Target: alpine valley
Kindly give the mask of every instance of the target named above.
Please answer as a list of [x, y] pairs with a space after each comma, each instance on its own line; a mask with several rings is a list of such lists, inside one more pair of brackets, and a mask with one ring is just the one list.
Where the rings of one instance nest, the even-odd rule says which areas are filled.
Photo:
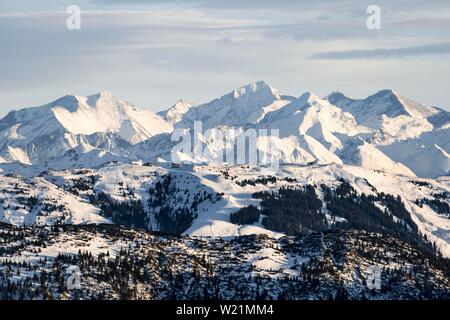
[[[88, 97], [69, 95], [44, 105], [9, 112], [0, 122], [0, 299], [378, 299], [450, 299], [450, 111], [414, 102], [391, 90], [382, 90], [364, 99], [352, 99], [337, 91], [321, 98], [309, 92], [296, 96], [285, 95], [261, 80], [242, 87], [204, 104], [197, 104], [181, 100], [168, 109], [156, 114], [128, 103], [105, 91]], [[276, 141], [278, 166], [226, 162], [222, 156], [236, 147], [213, 135], [197, 135], [203, 146], [202, 157], [185, 150], [175, 153], [182, 164], [173, 162], [173, 149], [178, 143], [171, 133], [191, 129], [200, 120], [204, 130], [232, 131], [236, 139], [249, 130], [280, 130]], [[255, 142], [257, 150], [266, 156], [275, 156], [265, 146], [267, 137], [259, 136]], [[79, 283], [74, 287], [65, 285], [73, 276], [74, 267], [78, 271]]]

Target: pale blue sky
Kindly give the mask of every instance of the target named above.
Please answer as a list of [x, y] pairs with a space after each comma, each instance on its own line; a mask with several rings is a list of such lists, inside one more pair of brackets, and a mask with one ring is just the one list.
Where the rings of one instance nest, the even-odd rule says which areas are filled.
[[[364, 97], [380, 89], [389, 88], [422, 103], [450, 109], [448, 94], [450, 87], [450, 3], [446, 0], [424, 1], [365, 1], [325, 0], [321, 1], [179, 0], [172, 1], [146, 0], [0, 0], [0, 117], [10, 109], [43, 104], [66, 94], [88, 95], [103, 90], [109, 90], [114, 94], [137, 105], [157, 111], [168, 107], [181, 98], [198, 103], [205, 102], [249, 82], [264, 80], [285, 93], [298, 96], [307, 90], [322, 96], [337, 89], [352, 97]], [[74, 3], [82, 9], [82, 30], [71, 31], [66, 29], [66, 7]], [[372, 4], [380, 6], [382, 14], [382, 30], [371, 31], [366, 28], [366, 8]]]

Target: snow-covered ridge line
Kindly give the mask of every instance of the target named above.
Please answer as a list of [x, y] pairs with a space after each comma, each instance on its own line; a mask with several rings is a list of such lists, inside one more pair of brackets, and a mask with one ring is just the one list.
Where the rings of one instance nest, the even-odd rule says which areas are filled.
[[[197, 105], [181, 100], [167, 110], [156, 114], [128, 103], [105, 91], [88, 97], [68, 95], [43, 106], [12, 111], [0, 121], [0, 163], [11, 165], [15, 163], [48, 168], [98, 167], [108, 162], [115, 161], [124, 163], [138, 160], [153, 161], [160, 159], [171, 162], [171, 151], [174, 146], [171, 136], [174, 129], [191, 129], [195, 121], [201, 121], [203, 130], [231, 128], [237, 129], [235, 139], [246, 129], [278, 129], [281, 135], [275, 142], [281, 151], [280, 162], [304, 164], [311, 163], [346, 163], [397, 174], [427, 177], [448, 175], [450, 171], [450, 112], [414, 102], [391, 90], [382, 90], [364, 99], [351, 99], [336, 91], [322, 99], [308, 92], [297, 98], [282, 94], [264, 81], [259, 81], [234, 90], [210, 102]], [[227, 147], [218, 139], [202, 137], [209, 152], [216, 154], [225, 153]], [[256, 142], [259, 148], [265, 142], [260, 139]], [[189, 155], [181, 155], [181, 159], [190, 159]]]
[[[437, 245], [445, 256], [450, 256], [450, 218], [437, 211], [430, 200], [444, 203], [450, 194], [450, 179], [444, 177], [437, 180], [395, 175], [376, 170], [365, 169], [359, 166], [339, 165], [282, 165], [277, 171], [257, 166], [233, 166], [221, 165], [170, 167], [170, 164], [152, 165], [136, 164], [110, 164], [98, 169], [73, 169], [44, 172], [38, 177], [27, 178], [14, 175], [0, 178], [0, 221], [21, 225], [47, 225], [58, 221], [65, 223], [95, 223], [105, 221], [105, 217], [116, 222], [136, 226], [144, 229], [188, 234], [195, 236], [231, 237], [252, 234], [264, 234], [276, 238], [282, 237], [283, 233], [269, 230], [260, 222], [241, 225], [230, 222], [230, 215], [242, 208], [250, 205], [259, 206], [260, 201], [252, 195], [262, 191], [276, 191], [283, 187], [300, 188], [309, 185], [314, 186], [319, 197], [323, 201], [322, 184], [332, 189], [341, 184], [341, 179], [347, 181], [358, 194], [375, 195], [374, 190], [400, 198], [420, 232]], [[120, 218], [114, 218], [113, 212], [120, 213]]]

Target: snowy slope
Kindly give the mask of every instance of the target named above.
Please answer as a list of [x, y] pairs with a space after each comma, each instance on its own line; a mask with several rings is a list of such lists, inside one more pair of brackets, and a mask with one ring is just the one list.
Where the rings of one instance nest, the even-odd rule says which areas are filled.
[[349, 113], [344, 112], [327, 101], [319, 98], [317, 96], [307, 92], [299, 98], [283, 108], [270, 113], [259, 123], [258, 127], [273, 129], [280, 129], [280, 137], [286, 137], [292, 135], [308, 135], [313, 137], [322, 143], [325, 147], [333, 152], [343, 147], [342, 142], [335, 134], [339, 134], [349, 136], [354, 136], [362, 132], [368, 132], [367, 128], [358, 126], [353, 116]]
[[28, 179], [24, 179], [19, 176], [11, 177], [0, 177], [0, 221], [22, 226], [41, 225], [51, 225], [57, 223], [79, 224], [84, 223], [109, 223], [109, 221], [99, 215], [100, 209], [90, 204], [86, 201], [70, 193], [66, 192], [50, 182], [40, 177]]
[[78, 103], [75, 105], [66, 103], [63, 99], [53, 103], [51, 109], [55, 117], [66, 130], [74, 134], [82, 134], [89, 135], [98, 132], [113, 132], [117, 133], [124, 139], [133, 144], [137, 143], [157, 134], [164, 132], [169, 132], [172, 130], [171, 125], [167, 123], [159, 116], [149, 111], [138, 108], [126, 102], [120, 100], [108, 92], [100, 92], [102, 93], [86, 97], [76, 97]]
[[[283, 164], [278, 168], [243, 165], [229, 165], [219, 164], [170, 168], [170, 164], [150, 165], [134, 164], [109, 164], [98, 169], [70, 169], [45, 172], [36, 177], [26, 178], [16, 175], [0, 176], [0, 220], [15, 224], [52, 224], [56, 221], [70, 223], [95, 223], [107, 220], [100, 216], [100, 203], [95, 202], [96, 197], [101, 193], [120, 203], [140, 202], [143, 206], [143, 212], [148, 218], [148, 223], [145, 227], [151, 230], [171, 230], [170, 225], [162, 224], [167, 218], [161, 219], [161, 210], [163, 206], [169, 208], [175, 223], [178, 214], [189, 212], [189, 223], [184, 225], [184, 233], [199, 236], [216, 236], [225, 237], [263, 233], [273, 237], [279, 237], [283, 234], [268, 230], [259, 222], [249, 225], [238, 225], [230, 222], [230, 214], [245, 206], [259, 204], [259, 200], [252, 197], [253, 193], [260, 191], [274, 191], [282, 187], [296, 188], [306, 185], [313, 185], [320, 197], [322, 185], [334, 188], [341, 183], [339, 179], [346, 179], [358, 193], [373, 194], [374, 190], [401, 197], [403, 203], [421, 232], [438, 245], [445, 255], [450, 256], [450, 220], [427, 205], [419, 206], [416, 201], [423, 198], [436, 199], [436, 195], [450, 193], [450, 181], [447, 176], [439, 179], [425, 179], [407, 175], [408, 171], [394, 166], [392, 171], [401, 171], [401, 175], [355, 166], [336, 164], [295, 165], [291, 164]], [[241, 184], [242, 180], [253, 181], [274, 177], [268, 183]], [[155, 198], [155, 189], [169, 182], [164, 192]], [[368, 147], [363, 143], [358, 146]]]
[[[75, 169], [48, 172], [39, 179], [41, 185], [44, 178], [53, 189], [58, 186], [59, 193], [64, 192], [65, 197], [74, 199], [71, 207], [76, 208], [97, 194], [103, 193], [120, 202], [139, 201], [144, 205], [144, 209], [149, 218], [148, 229], [153, 230], [161, 230], [159, 214], [160, 206], [149, 206], [150, 200], [154, 197], [149, 190], [154, 188], [158, 182], [163, 182], [169, 174], [171, 181], [167, 200], [163, 203], [174, 212], [183, 208], [191, 208], [194, 202], [198, 203], [197, 209], [193, 211], [193, 221], [183, 233], [200, 236], [219, 236], [224, 237], [262, 233], [279, 238], [282, 234], [265, 229], [260, 222], [250, 225], [238, 225], [230, 222], [230, 214], [245, 206], [259, 204], [259, 200], [252, 197], [253, 193], [266, 190], [273, 191], [283, 187], [297, 188], [308, 184], [314, 185], [320, 196], [322, 184], [332, 187], [340, 184], [339, 179], [344, 178], [358, 193], [373, 194], [374, 188], [379, 192], [401, 197], [403, 203], [422, 233], [437, 243], [444, 253], [450, 257], [450, 221], [447, 216], [437, 213], [429, 206], [417, 206], [416, 201], [423, 198], [434, 199], [436, 194], [450, 193], [450, 180], [445, 178], [439, 180], [418, 178], [405, 173], [401, 175], [354, 166], [334, 164], [328, 165], [301, 165], [283, 164], [277, 169], [245, 165], [226, 165], [186, 166], [173, 170], [170, 165], [110, 164], [102, 168], [85, 170]], [[0, 181], [8, 181], [4, 185], [29, 184], [26, 179], [3, 177]], [[276, 179], [266, 184], [261, 183], [241, 185], [240, 181], [248, 181], [275, 176]], [[220, 201], [212, 201], [202, 197], [207, 194], [214, 195], [222, 194]], [[8, 200], [12, 197], [9, 191], [8, 196], [0, 195]]]
[[[375, 187], [378, 192], [383, 192], [401, 197], [406, 207], [410, 212], [414, 221], [419, 227], [420, 231], [436, 242], [446, 256], [450, 256], [450, 219], [436, 213], [428, 207], [421, 208], [415, 204], [415, 200], [426, 197], [432, 199], [432, 194], [440, 192], [450, 192], [450, 185], [448, 180], [437, 181], [430, 179], [421, 179], [405, 176], [396, 175], [376, 170], [365, 169], [357, 166], [336, 165], [314, 166], [282, 165], [279, 171], [271, 171], [266, 168], [243, 166], [237, 166], [223, 167], [219, 166], [197, 167], [194, 174], [201, 177], [201, 181], [217, 192], [225, 193], [225, 202], [209, 209], [196, 220], [190, 229], [185, 233], [204, 236], [230, 236], [242, 234], [243, 232], [260, 233], [264, 231], [259, 223], [249, 226], [242, 226], [234, 225], [226, 218], [230, 213], [241, 207], [258, 202], [250, 196], [255, 192], [265, 190], [274, 190], [283, 186], [289, 186], [294, 187], [299, 185], [312, 184], [318, 186], [325, 184], [331, 186], [338, 184], [337, 178], [345, 178], [359, 193], [372, 194]], [[242, 187], [236, 184], [236, 181], [247, 179], [255, 179], [269, 176], [277, 176], [277, 182], [267, 185], [259, 184]], [[417, 181], [425, 182], [428, 186], [417, 187]], [[296, 182], [290, 182], [285, 178], [295, 178]], [[227, 171], [227, 176], [223, 175]]]
[[44, 106], [13, 111], [0, 121], [0, 154], [4, 162], [17, 161], [26, 164], [34, 164], [38, 165], [55, 158], [60, 157], [69, 150], [75, 148], [79, 151], [88, 152], [96, 148], [123, 155], [127, 154], [127, 150], [133, 145], [160, 133], [171, 132], [172, 125], [159, 116], [149, 111], [140, 109], [128, 103], [118, 99], [107, 92], [103, 92], [88, 97], [74, 96], [66, 96]]
[[98, 132], [116, 132], [124, 139], [133, 144], [139, 142], [157, 134], [172, 131], [171, 125], [167, 123], [159, 116], [149, 111], [138, 108], [115, 97], [110, 92], [105, 92], [86, 97], [69, 95], [41, 107], [23, 109], [19, 111], [13, 111], [0, 121], [1, 136], [13, 140], [25, 140], [32, 141], [42, 135], [62, 130], [76, 135], [80, 134], [89, 135]]
[[419, 176], [426, 177], [436, 177], [441, 175], [450, 174], [450, 156], [448, 152], [437, 144], [425, 145], [419, 140], [415, 139], [410, 141], [402, 141], [379, 147], [384, 153], [393, 159], [396, 159], [410, 168]]
[[404, 165], [396, 162], [391, 159], [381, 151], [377, 147], [358, 138], [356, 138], [347, 144], [345, 148], [338, 154], [345, 163], [363, 167], [368, 169], [379, 170], [399, 175], [411, 176], [415, 176], [414, 172]]
[[83, 168], [89, 167], [90, 168], [97, 168], [109, 163], [128, 163], [130, 159], [101, 149], [95, 148], [89, 150], [85, 150], [80, 146], [69, 150], [59, 157], [52, 158], [46, 163], [45, 167], [49, 169]]

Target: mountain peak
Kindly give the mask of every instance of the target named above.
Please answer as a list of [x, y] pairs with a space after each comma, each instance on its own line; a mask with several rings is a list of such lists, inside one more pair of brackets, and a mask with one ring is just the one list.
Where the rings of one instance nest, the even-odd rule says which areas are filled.
[[192, 107], [196, 105], [195, 104], [191, 102], [181, 99], [180, 98], [173, 106], [166, 110], [156, 113], [167, 121], [172, 124], [174, 124], [180, 121], [185, 113]]
[[294, 98], [278, 94], [278, 91], [269, 85], [264, 81], [258, 81], [238, 88], [207, 103], [191, 108], [183, 115], [182, 119], [176, 126], [192, 127], [194, 121], [203, 121], [203, 127], [208, 129], [219, 125], [234, 126], [245, 126], [259, 122], [266, 113], [276, 110], [291, 102]]
[[410, 123], [415, 123], [415, 130], [416, 134], [429, 130], [432, 126], [440, 126], [450, 118], [445, 112], [441, 112], [437, 109], [412, 101], [400, 95], [395, 91], [391, 89], [383, 89], [371, 95], [364, 99], [351, 99], [338, 92], [334, 92], [326, 97], [329, 102], [347, 112], [351, 113], [356, 119], [359, 124], [363, 124], [372, 128], [379, 128], [380, 124], [385, 124], [392, 123], [392, 119], [400, 116], [407, 117]]
[[396, 98], [400, 96], [394, 91], [395, 90], [390, 89], [383, 89], [370, 96], [369, 98], [372, 97], [389, 97]]
[[193, 103], [183, 99], [179, 99], [173, 106], [174, 107], [178, 106], [187, 105], [191, 106], [195, 104]]
[[346, 96], [346, 95], [339, 91], [334, 91], [328, 95], [324, 97], [324, 100], [326, 100], [332, 104], [339, 107], [352, 103], [354, 100]]
[[394, 90], [390, 89], [383, 89], [371, 95], [364, 99], [360, 99], [356, 100], [348, 97], [340, 91], [334, 91], [328, 95], [324, 97], [324, 99], [335, 105], [339, 107], [345, 106], [351, 104], [355, 102], [362, 101], [369, 102], [375, 105], [382, 103], [386, 103], [388, 102], [397, 106], [397, 107], [401, 107], [400, 97]]
[[379, 93], [390, 94], [397, 95], [396, 91], [395, 91], [392, 89], [383, 89], [379, 91]]
[[396, 94], [393, 90], [389, 89], [383, 89], [372, 95], [363, 100], [365, 106], [369, 108], [377, 110], [378, 115], [384, 114], [390, 117], [393, 117], [401, 115], [407, 115], [408, 113], [404, 105], [401, 100], [400, 96]]
[[87, 104], [91, 106], [96, 106], [109, 105], [114, 104], [120, 100], [109, 91], [105, 90], [104, 91], [100, 91], [99, 93], [91, 95], [86, 97], [87, 99]]
[[103, 98], [108, 97], [113, 97], [113, 95], [110, 91], [106, 90], [103, 90], [101, 91], [88, 96], [89, 97]]
[[[131, 144], [135, 144], [158, 134], [170, 132], [173, 128], [171, 124], [150, 111], [138, 108], [113, 96], [109, 91], [103, 91], [89, 96], [67, 95], [40, 107], [21, 109], [0, 122], [0, 127], [17, 127], [17, 132], [11, 131], [14, 136], [20, 137], [20, 142], [33, 144], [34, 140], [46, 135], [61, 135], [62, 140], [66, 139], [65, 133], [76, 135], [91, 135], [95, 133], [106, 133], [111, 132], [116, 134]], [[74, 141], [70, 141], [68, 145], [73, 145]]]
[[102, 96], [112, 96], [112, 93], [110, 91], [106, 90], [103, 90], [99, 92], [99, 95]]
[[78, 102], [82, 101], [84, 97], [79, 95], [69, 94], [67, 94], [53, 101], [53, 104], [62, 104], [68, 102]]
[[120, 100], [113, 96], [111, 92], [107, 91], [101, 91], [101, 92], [87, 96], [83, 96], [71, 94], [68, 94], [62, 97], [57, 99], [50, 104], [51, 108], [57, 107], [61, 107], [66, 109], [71, 112], [75, 112], [81, 107], [95, 107], [99, 106], [112, 105]]
[[334, 91], [324, 97], [324, 99], [329, 100], [330, 98], [333, 99], [349, 99], [345, 94], [340, 91]]
[[[55, 100], [48, 105], [50, 108], [61, 107], [65, 108], [66, 109], [70, 112], [75, 112], [81, 104], [85, 103], [86, 101], [86, 97], [80, 96], [78, 95], [68, 94]], [[35, 108], [30, 108], [33, 109]]]
[[308, 92], [303, 93], [298, 99], [300, 105], [302, 106], [307, 104], [311, 104], [314, 102], [321, 100], [319, 97], [311, 92], [307, 91]]
[[241, 87], [236, 89], [232, 92], [234, 98], [239, 98], [242, 96], [250, 94], [255, 94], [261, 92], [261, 93], [270, 94], [274, 96], [278, 96], [279, 95], [278, 90], [275, 89], [268, 84], [264, 81], [260, 81], [254, 82]]

